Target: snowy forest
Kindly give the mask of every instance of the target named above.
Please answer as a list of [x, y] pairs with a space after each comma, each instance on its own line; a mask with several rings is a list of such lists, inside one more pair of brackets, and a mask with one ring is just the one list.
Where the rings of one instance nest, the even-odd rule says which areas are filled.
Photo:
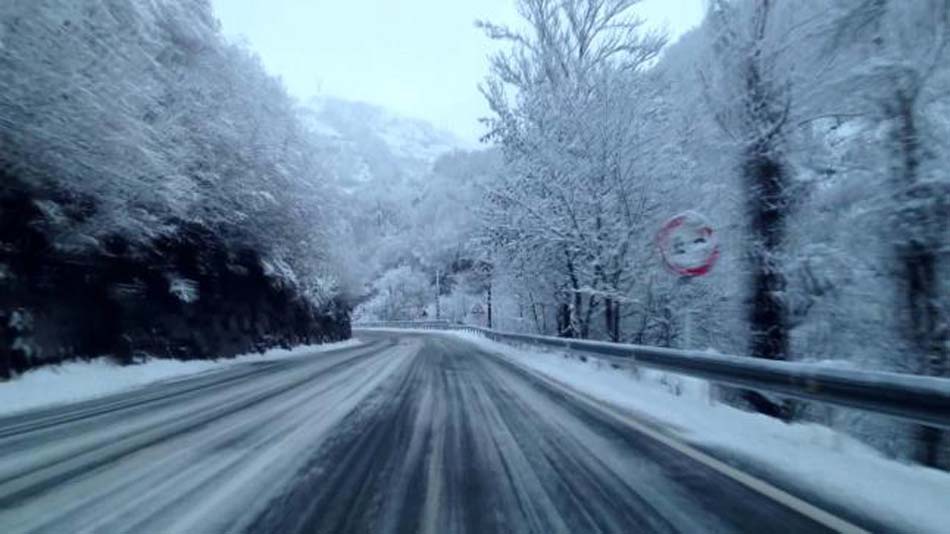
[[[950, 0], [708, 0], [704, 22], [673, 42], [635, 17], [636, 0], [515, 0], [523, 23], [511, 27], [478, 20], [485, 37], [502, 45], [480, 89], [490, 107], [480, 147], [467, 147], [450, 134], [370, 105], [332, 98], [294, 100], [248, 48], [224, 38], [208, 0], [7, 0], [0, 6], [0, 373], [4, 377], [44, 363], [109, 354], [127, 363], [146, 356], [183, 358], [227, 356], [268, 347], [347, 338], [351, 322], [436, 319], [519, 332], [711, 351], [778, 360], [827, 362], [834, 365], [950, 378]], [[730, 401], [784, 419], [813, 420], [849, 431], [891, 455], [932, 465], [950, 465], [950, 439], [933, 429], [742, 392], [721, 392]], [[681, 213], [701, 214], [718, 235], [718, 261], [706, 276], [683, 277], [666, 267], [656, 241], [663, 224]]]

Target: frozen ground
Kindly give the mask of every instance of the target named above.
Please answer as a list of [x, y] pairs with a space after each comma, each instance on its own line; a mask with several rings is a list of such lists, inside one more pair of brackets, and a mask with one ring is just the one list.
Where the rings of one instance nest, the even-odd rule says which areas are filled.
[[464, 332], [446, 332], [441, 334], [467, 339], [484, 350], [500, 354], [521, 366], [543, 374], [590, 396], [636, 413], [646, 420], [652, 420], [682, 440], [709, 450], [719, 450], [728, 456], [754, 462], [773, 475], [806, 489], [825, 500], [863, 511], [914, 532], [947, 532], [950, 520], [950, 473], [902, 463], [885, 457], [874, 449], [844, 434], [816, 424], [785, 424], [765, 416], [749, 413], [711, 401], [708, 384], [702, 380], [644, 369], [638, 373], [625, 369], [616, 369], [592, 356], [585, 362], [560, 352], [516, 348]]
[[119, 366], [104, 357], [87, 362], [75, 362], [33, 369], [6, 383], [0, 383], [0, 415], [8, 415], [30, 409], [97, 398], [147, 385], [155, 382], [184, 377], [250, 362], [270, 361], [301, 356], [360, 345], [356, 339], [343, 342], [299, 347], [290, 350], [282, 349], [272, 349], [263, 354], [247, 354], [230, 359], [185, 361], [153, 359], [141, 364], [129, 366]]

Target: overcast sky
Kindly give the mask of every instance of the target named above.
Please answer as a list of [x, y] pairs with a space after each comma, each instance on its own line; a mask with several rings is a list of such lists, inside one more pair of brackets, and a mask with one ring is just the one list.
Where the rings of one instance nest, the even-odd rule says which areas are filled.
[[[291, 93], [302, 101], [316, 95], [331, 95], [380, 105], [403, 115], [424, 119], [473, 143], [482, 132], [477, 119], [489, 113], [477, 86], [488, 72], [487, 56], [497, 47], [472, 25], [475, 19], [485, 19], [497, 23], [516, 24], [518, 19], [512, 0], [212, 0], [225, 34], [230, 38], [245, 40], [260, 56], [270, 72], [281, 77]], [[674, 37], [698, 24], [702, 16], [704, 0], [645, 0], [639, 11], [650, 24], [668, 28]]]

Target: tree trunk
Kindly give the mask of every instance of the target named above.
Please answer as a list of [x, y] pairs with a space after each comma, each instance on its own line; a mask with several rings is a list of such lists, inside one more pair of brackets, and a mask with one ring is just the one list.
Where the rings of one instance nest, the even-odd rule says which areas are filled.
[[[786, 282], [785, 277], [775, 259], [781, 250], [785, 236], [786, 198], [786, 171], [765, 142], [750, 148], [743, 171], [747, 195], [748, 225], [750, 236], [748, 256], [750, 273], [750, 298], [748, 312], [748, 322], [751, 332], [749, 351], [751, 356], [774, 360], [787, 360], [789, 355], [789, 337], [786, 308], [781, 296], [785, 292]], [[790, 406], [777, 404], [759, 393], [752, 391], [743, 391], [740, 396], [753, 408], [761, 413], [785, 419], [789, 417]]]
[[584, 338], [585, 337], [582, 326], [582, 321], [581, 312], [583, 304], [583, 298], [581, 294], [578, 290], [578, 288], [575, 283], [573, 294], [573, 304], [570, 308], [572, 330], [574, 334], [574, 337]]
[[595, 307], [595, 299], [592, 295], [588, 300], [583, 318], [580, 324], [580, 337], [583, 339], [589, 339], [590, 335], [590, 328]]
[[622, 306], [621, 302], [614, 302], [614, 312], [613, 317], [614, 321], [612, 327], [612, 332], [611, 336], [614, 342], [621, 342], [621, 331], [620, 327], [621, 319], [621, 308]]
[[[942, 377], [948, 375], [947, 331], [941, 327], [940, 309], [939, 251], [942, 219], [939, 207], [934, 213], [928, 208], [931, 204], [931, 195], [920, 183], [921, 150], [918, 127], [915, 120], [914, 98], [899, 91], [896, 97], [896, 114], [895, 145], [898, 151], [897, 186], [900, 202], [898, 206], [900, 234], [896, 242], [896, 252], [900, 267], [898, 283], [902, 288], [905, 300], [904, 336], [916, 353], [915, 371], [922, 375]], [[945, 438], [943, 430], [919, 425], [915, 432], [915, 458], [925, 465], [939, 467], [941, 462], [941, 446]]]
[[491, 329], [493, 326], [493, 313], [492, 290], [492, 285], [489, 279], [487, 290], [487, 328]]
[[558, 337], [571, 338], [575, 337], [572, 319], [572, 313], [569, 304], [565, 303], [558, 304], [557, 313], [557, 321]]
[[[723, 52], [745, 56], [734, 79], [742, 97], [739, 110], [743, 134], [750, 135], [745, 149], [741, 171], [746, 212], [748, 288], [747, 321], [750, 331], [748, 354], [753, 357], [775, 360], [786, 360], [789, 356], [789, 331], [786, 309], [783, 299], [786, 281], [777, 261], [785, 240], [788, 200], [787, 196], [788, 178], [780, 153], [785, 128], [791, 103], [791, 97], [784, 83], [774, 77], [767, 64], [769, 60], [763, 55], [772, 7], [771, 0], [755, 1], [749, 28], [753, 41], [744, 49], [730, 49]], [[791, 404], [778, 403], [757, 392], [749, 390], [727, 390], [758, 412], [785, 419], [790, 415]], [[726, 13], [725, 2], [719, 2], [717, 13]], [[726, 28], [732, 22], [725, 20]]]
[[750, 255], [751, 277], [751, 302], [749, 321], [752, 331], [750, 353], [757, 357], [778, 360], [788, 359], [789, 341], [785, 306], [781, 298], [786, 286], [785, 276], [775, 261], [784, 240], [785, 229], [784, 170], [774, 159], [755, 150], [749, 157], [745, 171], [747, 185], [750, 217], [749, 225], [752, 235]]
[[436, 290], [435, 299], [436, 319], [437, 321], [441, 319], [441, 307], [440, 303], [441, 291], [441, 273], [439, 269], [436, 269]]
[[611, 342], [619, 342], [620, 338], [619, 330], [620, 314], [620, 303], [613, 299], [607, 298], [604, 302], [605, 309], [604, 313], [605, 321], [605, 327], [608, 338]]

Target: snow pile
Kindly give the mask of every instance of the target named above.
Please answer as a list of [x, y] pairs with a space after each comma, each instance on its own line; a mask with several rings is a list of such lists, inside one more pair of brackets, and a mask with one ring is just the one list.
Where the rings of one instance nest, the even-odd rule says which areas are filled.
[[0, 383], [0, 414], [6, 415], [30, 409], [87, 400], [137, 388], [160, 381], [191, 376], [200, 373], [218, 370], [250, 362], [270, 361], [302, 356], [362, 345], [360, 341], [352, 339], [344, 342], [302, 346], [291, 349], [272, 349], [262, 354], [246, 354], [232, 359], [180, 361], [176, 360], [154, 359], [138, 365], [120, 366], [105, 358], [84, 362], [75, 362], [33, 369], [6, 383]]
[[637, 370], [615, 369], [610, 364], [589, 355], [586, 362], [559, 352], [519, 349], [466, 332], [451, 332], [446, 334], [464, 338], [491, 352], [501, 354], [523, 367], [529, 368], [593, 397], [638, 414], [644, 419], [660, 423], [666, 431], [705, 450], [713, 450], [754, 463], [769, 471], [777, 480], [787, 480], [828, 502], [839, 503], [904, 530], [918, 532], [945, 532], [950, 520], [950, 473], [891, 460], [876, 450], [847, 435], [817, 424], [787, 424], [763, 415], [745, 412], [711, 400], [709, 383], [703, 380], [646, 369]]

